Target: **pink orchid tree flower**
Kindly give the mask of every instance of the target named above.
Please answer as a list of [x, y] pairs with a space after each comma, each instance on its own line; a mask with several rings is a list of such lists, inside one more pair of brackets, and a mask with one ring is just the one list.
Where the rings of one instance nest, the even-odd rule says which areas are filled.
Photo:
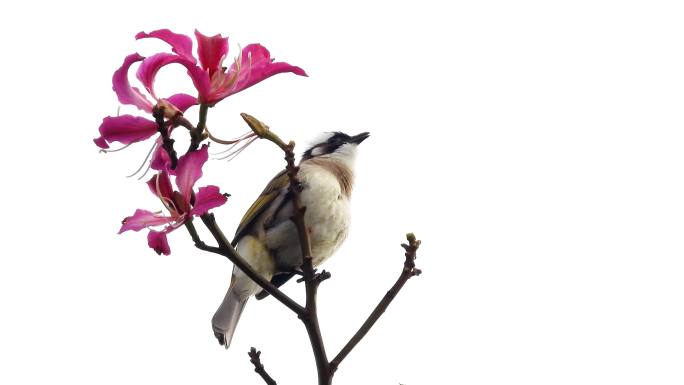
[[223, 62], [228, 53], [228, 39], [218, 35], [208, 37], [196, 30], [195, 35], [198, 43], [197, 52], [199, 59], [199, 67], [196, 57], [192, 55], [192, 41], [190, 37], [164, 29], [147, 33], [141, 32], [136, 35], [136, 39], [149, 38], [155, 38], [163, 40], [170, 45], [174, 54], [166, 53], [160, 53], [144, 59], [138, 72], [138, 76], [149, 91], [153, 94], [152, 88], [156, 74], [163, 66], [174, 63], [185, 66], [198, 92], [199, 103], [210, 106], [214, 105], [226, 97], [246, 89], [274, 75], [282, 73], [292, 73], [302, 76], [308, 75], [299, 67], [283, 62], [275, 62], [266, 48], [259, 44], [248, 44], [229, 67], [224, 67]]
[[[152, 113], [156, 107], [164, 111], [165, 118], [171, 119], [184, 112], [190, 107], [199, 103], [204, 109], [235, 93], [239, 92], [276, 74], [289, 72], [302, 76], [308, 76], [301, 68], [282, 62], [274, 62], [266, 48], [258, 44], [251, 44], [245, 47], [230, 67], [223, 67], [223, 62], [228, 53], [228, 39], [218, 35], [208, 37], [195, 30], [198, 60], [193, 54], [193, 40], [185, 35], [175, 33], [167, 29], [161, 29], [149, 33], [141, 32], [136, 35], [136, 39], [151, 38], [159, 39], [170, 45], [173, 53], [158, 53], [147, 58], [135, 53], [126, 57], [122, 65], [114, 74], [112, 80], [114, 90], [121, 104], [132, 105], [145, 112]], [[155, 120], [131, 115], [105, 117], [99, 128], [100, 136], [94, 139], [95, 145], [106, 151], [112, 142], [118, 142], [126, 146], [148, 139], [159, 132], [159, 125]], [[185, 67], [198, 93], [197, 97], [181, 93], [165, 98], [158, 97], [154, 88], [155, 78], [160, 69], [169, 64], [179, 64]], [[155, 141], [150, 168], [157, 170], [167, 169], [171, 161], [169, 156], [162, 147], [163, 138], [160, 134]], [[157, 103], [152, 103], [139, 89], [130, 85], [128, 75], [131, 65], [141, 61], [136, 76], [151, 97]], [[232, 144], [248, 139], [254, 139], [252, 134], [228, 141], [222, 141], [213, 137], [202, 123], [200, 131], [205, 130], [207, 135], [215, 141], [224, 144]], [[248, 140], [244, 145], [227, 156], [233, 157], [252, 142]], [[163, 135], [169, 136], [173, 125], [168, 122]], [[174, 170], [168, 169], [169, 173], [173, 174]]]
[[[144, 62], [146, 58], [136, 53], [126, 56], [121, 67], [115, 71], [112, 78], [113, 88], [120, 103], [127, 105], [132, 105], [145, 112], [152, 114], [155, 107], [161, 107], [167, 118], [173, 118], [176, 114], [185, 112], [189, 108], [198, 103], [197, 98], [183, 93], [174, 94], [166, 99], [158, 98], [148, 81], [150, 69], [142, 65], [137, 75], [138, 79], [142, 82], [156, 103], [154, 104], [137, 88], [130, 85], [128, 74], [130, 67], [137, 62]], [[111, 116], [104, 118], [99, 128], [100, 136], [94, 140], [95, 144], [102, 149], [108, 149], [110, 143], [115, 142], [127, 145], [144, 140], [158, 133], [159, 125], [153, 120], [128, 114], [119, 116]]]
[[119, 234], [131, 230], [136, 232], [145, 229], [149, 229], [148, 238], [148, 246], [159, 254], [170, 255], [170, 249], [167, 238], [167, 234], [182, 226], [194, 216], [200, 216], [212, 209], [223, 205], [227, 200], [226, 196], [220, 193], [219, 187], [212, 185], [200, 187], [195, 194], [193, 189], [196, 182], [202, 175], [202, 168], [208, 159], [208, 145], [203, 145], [199, 150], [190, 152], [179, 158], [175, 173], [175, 183], [177, 190], [173, 188], [168, 170], [162, 170], [147, 182], [151, 192], [160, 199], [168, 215], [141, 209], [137, 209], [134, 214], [123, 219]]

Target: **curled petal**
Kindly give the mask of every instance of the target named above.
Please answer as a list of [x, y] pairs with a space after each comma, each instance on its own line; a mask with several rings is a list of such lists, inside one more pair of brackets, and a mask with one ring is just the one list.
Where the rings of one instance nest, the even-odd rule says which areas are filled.
[[167, 238], [166, 232], [161, 232], [150, 230], [147, 238], [148, 242], [148, 246], [154, 250], [158, 255], [164, 254], [165, 255], [170, 255], [170, 249]]
[[103, 149], [107, 149], [110, 147], [104, 138], [105, 137], [100, 136], [100, 137], [93, 139], [94, 143], [99, 147]]
[[202, 168], [204, 164], [208, 159], [208, 145], [203, 145], [199, 150], [190, 152], [179, 158], [176, 170], [176, 184], [179, 190], [186, 202], [190, 202], [193, 187], [196, 182], [202, 175]]
[[170, 180], [169, 176], [166, 171], [162, 171], [151, 178], [147, 183], [148, 186], [153, 194], [161, 199], [166, 202], [171, 202], [173, 199], [173, 194], [174, 192]]
[[172, 63], [177, 63], [185, 66], [195, 86], [199, 92], [200, 96], [209, 92], [210, 87], [208, 74], [192, 62], [183, 57], [167, 53], [158, 53], [143, 60], [136, 74], [137, 78], [140, 80], [147, 90], [153, 97], [157, 98], [154, 89], [154, 83], [156, 75], [161, 68]]
[[172, 221], [172, 218], [167, 217], [147, 211], [148, 210], [137, 209], [133, 215], [125, 218], [122, 222], [122, 226], [119, 231], [119, 234], [129, 230], [136, 231], [154, 226], [164, 225]]
[[171, 160], [166, 150], [162, 146], [162, 140], [160, 136], [157, 140], [157, 144], [153, 155], [150, 164], [151, 169], [159, 171], [166, 170], [173, 174], [173, 170], [170, 170], [171, 164]]
[[183, 113], [189, 108], [197, 104], [198, 104], [197, 98], [183, 93], [178, 93], [180, 94], [175, 94], [165, 99]]
[[220, 206], [226, 203], [227, 197], [222, 194], [217, 186], [209, 185], [210, 186], [200, 187], [195, 197], [195, 203], [191, 213], [196, 216], [204, 215], [209, 210]]
[[205, 71], [208, 71], [210, 79], [215, 72], [220, 70], [222, 61], [228, 52], [228, 38], [223, 38], [220, 34], [209, 37], [195, 30], [195, 35], [198, 42], [198, 55], [201, 66]]
[[259, 44], [250, 44], [243, 49], [239, 63], [233, 63], [226, 74], [222, 87], [214, 92], [214, 98], [219, 100], [248, 88], [276, 74], [288, 72], [303, 76], [308, 76], [302, 68], [283, 62], [273, 62], [269, 52], [266, 48]]
[[136, 39], [151, 38], [157, 38], [167, 43], [172, 47], [172, 51], [195, 64], [196, 60], [192, 53], [192, 47], [193, 45], [192, 40], [189, 36], [175, 33], [167, 29], [160, 29], [149, 33], [139, 32], [135, 37]]
[[145, 59], [140, 54], [134, 53], [126, 57], [121, 67], [114, 72], [112, 79], [113, 89], [117, 95], [119, 101], [123, 104], [133, 105], [144, 111], [151, 113], [153, 104], [136, 88], [131, 87], [128, 78], [128, 72], [131, 65]]
[[124, 144], [129, 144], [147, 139], [157, 132], [157, 126], [156, 122], [140, 117], [129, 115], [122, 115], [120, 116], [104, 118], [99, 128], [101, 137], [94, 139], [95, 144], [102, 148], [108, 148], [107, 143], [111, 143], [115, 141]]

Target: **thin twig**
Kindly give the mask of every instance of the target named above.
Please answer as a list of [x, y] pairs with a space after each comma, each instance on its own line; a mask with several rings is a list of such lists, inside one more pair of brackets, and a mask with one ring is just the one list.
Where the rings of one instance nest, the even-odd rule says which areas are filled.
[[172, 120], [173, 124], [176, 126], [182, 126], [184, 127], [190, 131], [196, 130], [195, 126], [187, 119], [181, 114], [177, 114]]
[[242, 271], [260, 287], [301, 317], [305, 314], [305, 308], [292, 299], [254, 270], [237, 252], [231, 245], [216, 222], [214, 215], [211, 213], [201, 215], [201, 219], [218, 244], [218, 247], [212, 247], [207, 245], [201, 241], [195, 243], [196, 247], [203, 250], [213, 252], [224, 256], [229, 259], [232, 263]]
[[337, 369], [339, 365], [354, 348], [364, 337], [384, 312], [405, 284], [410, 278], [421, 274], [421, 270], [417, 269], [415, 265], [416, 252], [420, 245], [420, 241], [416, 239], [412, 233], [407, 234], [408, 244], [402, 244], [402, 248], [406, 249], [404, 267], [400, 276], [396, 282], [383, 298], [357, 332], [342, 349], [335, 358], [331, 361], [330, 365], [333, 372]]
[[277, 385], [276, 381], [267, 373], [260, 359], [261, 351], [257, 351], [253, 346], [248, 353], [250, 358], [250, 362], [255, 366], [255, 372], [259, 374], [265, 382], [269, 385]]

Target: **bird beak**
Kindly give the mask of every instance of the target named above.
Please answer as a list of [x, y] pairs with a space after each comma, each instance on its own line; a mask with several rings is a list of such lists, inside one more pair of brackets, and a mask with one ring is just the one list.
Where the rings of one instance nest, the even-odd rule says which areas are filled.
[[352, 137], [351, 138], [349, 141], [351, 143], [359, 144], [369, 137], [369, 132], [365, 132], [363, 133], [362, 133]]

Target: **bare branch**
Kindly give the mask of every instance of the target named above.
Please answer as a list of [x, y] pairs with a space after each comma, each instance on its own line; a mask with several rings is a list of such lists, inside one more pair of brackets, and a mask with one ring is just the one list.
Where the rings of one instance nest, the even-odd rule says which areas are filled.
[[357, 332], [342, 349], [335, 358], [331, 361], [330, 365], [332, 372], [336, 371], [339, 365], [354, 348], [365, 336], [380, 317], [405, 284], [410, 278], [421, 274], [421, 270], [417, 269], [415, 265], [416, 252], [420, 245], [420, 241], [416, 239], [412, 232], [407, 235], [408, 244], [402, 244], [402, 247], [406, 250], [404, 266], [398, 279], [392, 287], [386, 294]]
[[332, 383], [332, 377], [333, 373], [330, 369], [330, 364], [328, 360], [318, 320], [316, 298], [318, 288], [321, 282], [330, 277], [330, 273], [324, 271], [320, 274], [316, 274], [313, 264], [309, 232], [304, 219], [306, 208], [301, 205], [301, 194], [302, 188], [297, 176], [299, 169], [295, 164], [294, 145], [292, 141], [283, 148], [287, 165], [286, 170], [290, 183], [289, 190], [292, 195], [293, 211], [292, 220], [297, 228], [303, 259], [301, 267], [306, 291], [305, 317], [300, 317], [304, 324], [308, 334], [314, 355], [317, 367], [319, 385], [327, 385]]
[[197, 248], [222, 255], [227, 258], [263, 289], [286, 306], [300, 317], [305, 314], [305, 309], [257, 272], [240, 256], [227, 239], [216, 222], [213, 214], [209, 213], [201, 216], [203, 222], [217, 242], [219, 247], [208, 246], [202, 241], [194, 243]]
[[261, 351], [257, 351], [253, 346], [248, 353], [250, 358], [250, 362], [255, 366], [255, 372], [259, 374], [266, 383], [268, 385], [277, 385], [276, 381], [267, 373], [260, 359]]
[[318, 288], [321, 282], [330, 277], [330, 273], [324, 271], [318, 275], [313, 267], [312, 254], [309, 233], [305, 223], [305, 216], [306, 208], [301, 205], [301, 195], [302, 188], [298, 176], [299, 167], [295, 165], [294, 144], [293, 140], [286, 144], [262, 122], [247, 113], [241, 113], [243, 118], [257, 136], [272, 142], [284, 151], [287, 164], [286, 171], [289, 178], [289, 190], [292, 196], [293, 212], [291, 219], [296, 225], [303, 258], [301, 269], [303, 273], [302, 279], [305, 283], [306, 301], [304, 313], [299, 315], [306, 328], [315, 358], [317, 368], [319, 385], [328, 385], [332, 383], [333, 372], [330, 367], [320, 329], [317, 313], [316, 297]]

